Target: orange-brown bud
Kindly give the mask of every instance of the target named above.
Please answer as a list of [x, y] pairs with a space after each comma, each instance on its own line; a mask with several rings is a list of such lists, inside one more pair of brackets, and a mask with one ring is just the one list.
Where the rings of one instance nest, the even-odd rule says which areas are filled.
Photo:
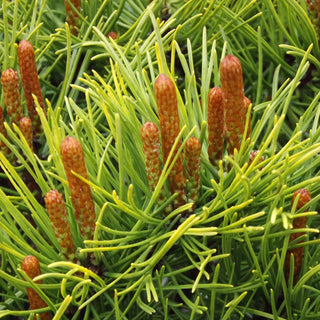
[[22, 117], [19, 122], [20, 130], [23, 135], [25, 138], [32, 151], [33, 149], [33, 129], [31, 119], [28, 117]]
[[224, 150], [224, 123], [223, 102], [223, 98], [222, 89], [216, 86], [209, 91], [208, 100], [208, 153], [209, 159], [212, 164], [216, 164], [217, 161], [222, 159], [223, 154]]
[[23, 112], [21, 104], [21, 99], [19, 81], [18, 75], [16, 71], [10, 68], [2, 72], [1, 81], [2, 86], [3, 90], [3, 94], [7, 112], [9, 116], [11, 123], [15, 123], [17, 126], [23, 115]]
[[242, 69], [241, 64], [238, 58], [230, 54], [225, 56], [221, 62], [220, 69], [220, 74], [223, 96], [223, 103], [225, 120], [227, 144], [228, 153], [233, 154], [235, 148], [240, 149], [240, 147], [245, 129], [246, 117], [247, 108], [245, 104], [246, 102], [244, 92]]
[[40, 106], [45, 113], [45, 108], [44, 101], [42, 95], [40, 83], [37, 70], [33, 47], [31, 43], [27, 40], [23, 40], [19, 43], [18, 50], [18, 59], [23, 88], [27, 107], [29, 116], [32, 122], [35, 135], [39, 135], [42, 131], [40, 118], [36, 110], [34, 100], [32, 95], [36, 96]]
[[200, 187], [200, 178], [201, 156], [201, 144], [199, 140], [194, 137], [190, 137], [187, 141], [185, 145], [185, 152], [186, 168], [187, 190], [188, 200], [194, 203], [194, 208], [198, 199], [198, 195]]
[[[30, 279], [32, 279], [41, 274], [40, 264], [38, 260], [35, 256], [29, 255], [23, 259], [21, 266], [21, 269], [27, 274]], [[27, 288], [27, 293], [30, 305], [30, 310], [34, 310], [47, 307], [48, 306], [34, 289], [30, 288]], [[49, 312], [45, 312], [40, 314], [40, 319], [43, 320], [49, 320], [53, 318]], [[35, 283], [41, 284], [42, 282], [43, 281], [38, 281]], [[36, 314], [34, 317], [35, 320], [37, 319]]]
[[90, 186], [74, 175], [72, 172], [73, 171], [85, 179], [88, 179], [83, 150], [79, 141], [73, 137], [66, 137], [62, 142], [60, 146], [60, 151], [69, 186], [69, 188], [77, 222], [82, 236], [88, 239], [92, 238], [95, 226], [95, 215], [94, 204], [90, 188]]
[[46, 195], [44, 199], [46, 207], [47, 212], [49, 216], [53, 230], [57, 239], [60, 244], [63, 253], [67, 260], [74, 260], [75, 256], [75, 249], [68, 220], [68, 216], [63, 195], [56, 190], [50, 190]]
[[117, 33], [113, 31], [110, 31], [107, 35], [108, 38], [112, 38], [114, 40], [118, 39], [117, 38]]
[[[64, 0], [66, 14], [67, 16], [67, 23], [69, 24], [71, 32], [75, 35], [79, 34], [77, 29], [80, 25], [80, 20], [78, 14], [71, 6], [67, 0]], [[80, 12], [81, 8], [81, 4], [80, 0], [70, 0], [70, 1], [76, 9]]]
[[[157, 104], [160, 123], [161, 139], [162, 144], [163, 160], [165, 163], [167, 159], [176, 139], [180, 132], [179, 117], [176, 93], [175, 85], [169, 77], [161, 73], [156, 80], [154, 86], [154, 90]], [[183, 155], [180, 153], [168, 177], [169, 185], [169, 189], [171, 193], [177, 193], [178, 195], [174, 202], [174, 206], [177, 207], [186, 203], [186, 197], [185, 190], [186, 184], [183, 163]], [[174, 157], [181, 144], [180, 140], [174, 152], [173, 157]]]
[[[288, 281], [290, 270], [290, 260], [291, 254], [293, 254], [294, 260], [294, 269], [293, 273], [294, 273], [293, 283], [296, 284], [299, 279], [300, 273], [302, 268], [304, 253], [304, 247], [298, 247], [287, 251], [285, 261], [285, 273], [286, 281]], [[311, 201], [311, 196], [309, 192], [305, 189], [298, 189], [293, 195], [291, 205], [293, 205], [296, 197], [299, 196], [296, 208], [298, 210], [305, 206], [305, 205]], [[307, 217], [298, 217], [293, 220], [293, 229], [297, 229], [306, 228], [307, 221]], [[305, 234], [304, 232], [298, 232], [290, 234], [290, 242], [291, 242]], [[302, 239], [299, 243], [303, 242]]]
[[143, 124], [141, 128], [141, 137], [143, 144], [143, 151], [145, 156], [146, 166], [146, 170], [150, 188], [154, 190], [158, 182], [159, 178], [161, 174], [161, 155], [160, 136], [158, 128], [154, 123], [149, 121]]

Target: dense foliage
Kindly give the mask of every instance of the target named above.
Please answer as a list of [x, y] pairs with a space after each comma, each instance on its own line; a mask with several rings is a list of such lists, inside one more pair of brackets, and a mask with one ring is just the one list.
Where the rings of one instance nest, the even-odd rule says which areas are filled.
[[[0, 318], [33, 319], [35, 311], [30, 309], [27, 290], [33, 289], [47, 305], [39, 313], [56, 319], [317, 319], [320, 315], [319, 216], [320, 177], [319, 80], [320, 60], [317, 1], [291, 0], [223, 0], [171, 0], [166, 1], [100, 0], [81, 1], [80, 12], [70, 0], [65, 1], [77, 16], [67, 18], [64, 2], [34, 0], [16, 1], [2, 0], [0, 11], [0, 71], [16, 70], [21, 80], [21, 65], [18, 58], [18, 45], [24, 38], [33, 45], [45, 109], [41, 108], [40, 102], [34, 95], [36, 110], [41, 120], [42, 132], [30, 143], [22, 127], [12, 122], [6, 108], [3, 85], [0, 105], [4, 111], [4, 121], [0, 119], [0, 184]], [[211, 87], [220, 86], [220, 62], [229, 54], [237, 57], [242, 65], [244, 92], [251, 102], [245, 128], [251, 133], [232, 154], [225, 151], [221, 161], [213, 162], [208, 154], [208, 97]], [[176, 86], [180, 131], [152, 190], [147, 174], [141, 127], [148, 120], [161, 128], [154, 85], [159, 74], [165, 74]], [[180, 156], [186, 154], [187, 141], [192, 136], [201, 142], [200, 188], [195, 203], [174, 205], [178, 195], [168, 193], [168, 178]], [[24, 258], [31, 255], [40, 261], [41, 273], [33, 281], [22, 266]], [[79, 167], [73, 169], [62, 146], [71, 136], [75, 145], [71, 146]], [[95, 218], [93, 231], [86, 215], [80, 209], [88, 200], [93, 202]], [[292, 199], [296, 190], [308, 190], [312, 200], [302, 206]], [[291, 253], [304, 247], [300, 276], [296, 278], [294, 272], [297, 262]], [[21, 82], [21, 102], [24, 115], [28, 115], [26, 95]], [[307, 216], [307, 225], [297, 230], [294, 221]], [[50, 212], [49, 206], [57, 199], [66, 206]], [[66, 225], [60, 238], [55, 224]]]

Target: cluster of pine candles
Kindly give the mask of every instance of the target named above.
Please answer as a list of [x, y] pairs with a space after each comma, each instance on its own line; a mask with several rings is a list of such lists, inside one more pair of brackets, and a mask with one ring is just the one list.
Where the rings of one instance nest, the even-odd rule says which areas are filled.
[[[148, 121], [141, 126], [141, 136], [146, 165], [146, 170], [150, 188], [155, 191], [164, 167], [169, 171], [167, 187], [162, 186], [158, 198], [158, 206], [163, 206], [164, 215], [185, 204], [190, 203], [189, 210], [183, 216], [191, 213], [196, 207], [200, 187], [201, 141], [193, 136], [183, 144], [180, 135], [179, 115], [175, 85], [169, 76], [160, 73], [154, 84], [154, 93], [157, 102], [160, 130], [155, 123]], [[243, 79], [241, 64], [237, 57], [228, 54], [221, 62], [220, 69], [221, 87], [214, 87], [209, 91], [208, 102], [208, 155], [212, 165], [219, 166], [226, 152], [232, 156], [236, 148], [239, 150], [244, 139], [250, 137], [250, 100], [244, 96]], [[37, 102], [45, 113], [32, 45], [26, 40], [22, 40], [18, 47], [19, 66], [29, 117], [23, 116], [20, 94], [18, 72], [11, 69], [4, 71], [1, 78], [7, 113], [12, 126], [17, 126], [33, 151], [33, 137], [39, 137], [42, 133], [41, 123], [35, 107]], [[75, 216], [83, 240], [92, 240], [95, 226], [94, 204], [89, 185], [85, 182], [88, 178], [84, 155], [81, 144], [76, 138], [67, 136], [61, 143], [60, 152], [66, 174]], [[54, 231], [66, 260], [80, 263], [72, 238], [64, 196], [57, 190], [51, 190], [44, 196], [44, 203]], [[303, 257], [303, 246], [287, 251], [285, 266], [286, 281], [289, 281], [290, 268], [294, 268], [292, 283], [298, 282]], [[39, 261], [33, 256], [26, 256], [20, 267], [31, 280], [41, 274]], [[306, 189], [298, 189], [293, 196], [292, 205], [297, 211], [305, 207], [312, 198]], [[31, 309], [37, 310], [48, 306], [34, 289], [28, 288], [27, 293]], [[306, 228], [306, 217], [294, 219], [293, 229]], [[0, 126], [2, 135], [7, 138], [3, 109], [1, 108], [2, 121]], [[295, 241], [305, 233], [296, 231], [290, 235], [290, 242]], [[42, 312], [39, 317], [43, 320], [52, 318], [51, 312]], [[2, 143], [1, 150], [11, 157], [6, 145]], [[257, 152], [252, 150], [250, 160], [254, 158]], [[91, 263], [95, 264], [93, 255]]]
[[[193, 209], [197, 202], [200, 183], [201, 141], [195, 137], [190, 137], [185, 143], [185, 170], [183, 154], [177, 152], [181, 146], [181, 139], [175, 143], [180, 131], [180, 123], [175, 84], [168, 76], [161, 74], [156, 80], [154, 86], [160, 124], [160, 133], [155, 123], [147, 122], [141, 127], [141, 137], [143, 141], [146, 161], [146, 167], [150, 188], [154, 191], [161, 175], [161, 146], [162, 148], [163, 163], [166, 163], [172, 149], [175, 148], [170, 159], [177, 157], [168, 176], [169, 192], [177, 195], [172, 204], [174, 209], [188, 202], [192, 203]], [[222, 87], [215, 87], [210, 90], [208, 100], [208, 154], [211, 162], [214, 166], [223, 158], [225, 141], [226, 139], [228, 155], [232, 155], [235, 148], [239, 150], [244, 136], [250, 136], [250, 116], [249, 112], [250, 100], [245, 97], [241, 64], [238, 58], [232, 55], [228, 55], [221, 61], [220, 70]], [[166, 199], [163, 189], [160, 195], [161, 202]], [[246, 127], [247, 114], [249, 114], [249, 120]], [[168, 207], [169, 213], [172, 208]]]
[[[25, 139], [31, 150], [33, 150], [34, 137], [38, 140], [43, 133], [39, 115], [36, 110], [36, 101], [46, 115], [46, 112], [40, 86], [33, 47], [30, 42], [26, 40], [22, 40], [18, 47], [18, 58], [22, 83], [29, 117], [23, 116], [23, 112], [20, 93], [18, 72], [10, 68], [2, 72], [1, 81], [4, 98], [6, 107], [6, 111], [12, 126], [17, 126]], [[95, 218], [94, 205], [89, 185], [74, 175], [72, 169], [83, 178], [88, 179], [85, 164], [84, 156], [82, 148], [78, 140], [72, 137], [66, 137], [61, 144], [61, 155], [64, 165], [76, 218], [80, 229], [81, 235], [86, 239], [91, 239], [93, 234], [95, 223]], [[62, 252], [67, 260], [74, 260], [76, 257], [75, 246], [74, 246], [68, 221], [68, 215], [63, 195], [56, 190], [51, 190], [46, 195], [44, 199], [45, 205], [52, 224], [52, 227], [60, 244]], [[21, 265], [22, 270], [32, 279], [36, 276], [40, 275], [40, 265], [36, 257], [32, 256], [26, 256]], [[38, 309], [46, 306], [44, 302], [35, 290], [30, 288], [27, 291], [31, 309]], [[1, 134], [7, 139], [6, 123], [3, 109], [0, 107], [1, 115]], [[10, 152], [4, 142], [1, 143], [1, 151], [14, 162], [14, 157]], [[50, 313], [42, 313], [40, 319], [46, 319], [51, 318]]]
[[[18, 126], [26, 139], [28, 144], [32, 149], [33, 143], [33, 137], [41, 135], [41, 128], [40, 119], [37, 113], [33, 96], [33, 94], [44, 111], [45, 109], [40, 84], [37, 71], [33, 48], [30, 42], [26, 40], [22, 40], [18, 47], [18, 56], [21, 78], [23, 86], [26, 103], [28, 111], [28, 116], [23, 116], [23, 111], [21, 103], [19, 79], [17, 71], [10, 68], [2, 72], [1, 80], [7, 113], [10, 119], [12, 126]], [[4, 127], [4, 112], [2, 108], [0, 108], [0, 113], [2, 121], [1, 125], [2, 133], [6, 137], [6, 131]], [[4, 144], [2, 141], [1, 150], [7, 152]]]
[[[167, 175], [167, 181], [161, 185], [157, 204], [164, 216], [183, 205], [189, 203], [189, 209], [182, 213], [183, 218], [195, 211], [201, 185], [200, 177], [201, 163], [201, 140], [193, 136], [184, 141], [182, 140], [175, 84], [170, 75], [160, 74], [154, 84], [154, 93], [158, 107], [159, 127], [153, 122], [147, 121], [141, 126], [141, 136], [149, 186], [152, 191], [156, 190], [161, 177]], [[241, 146], [245, 139], [250, 138], [251, 124], [250, 114], [251, 102], [244, 94], [241, 63], [236, 56], [228, 55], [221, 61], [220, 68], [221, 87], [216, 86], [209, 91], [207, 120], [208, 138], [208, 156], [212, 166], [223, 167], [224, 155], [232, 156]], [[21, 103], [18, 72], [11, 69], [3, 71], [1, 81], [6, 109], [0, 108], [0, 130], [5, 140], [9, 139], [7, 133], [7, 124], [4, 119], [7, 112], [11, 126], [26, 142], [32, 151], [36, 153], [33, 142], [43, 136], [39, 115], [36, 109], [37, 104], [46, 113], [35, 63], [33, 48], [30, 42], [22, 40], [18, 46], [18, 53], [20, 73], [28, 114], [24, 116]], [[89, 185], [84, 153], [81, 144], [76, 138], [68, 136], [61, 142], [60, 152], [66, 175], [75, 217], [82, 239], [93, 240], [96, 218], [93, 199]], [[44, 197], [44, 203], [56, 237], [61, 247], [61, 252], [66, 260], [80, 264], [89, 262], [80, 259], [73, 241], [68, 220], [68, 211], [63, 194], [56, 189], [49, 191]], [[303, 245], [299, 245], [304, 240], [304, 232], [291, 232], [289, 242], [298, 244], [296, 248], [287, 250], [285, 261], [285, 277], [287, 282], [297, 283], [301, 270], [304, 249]], [[22, 262], [21, 267], [28, 282], [41, 274], [40, 265], [36, 257], [27, 255]], [[308, 204], [311, 200], [310, 193], [305, 189], [299, 189], [293, 195], [291, 204], [293, 212], [300, 210], [308, 211]], [[75, 11], [80, 11], [80, 1], [65, 1], [66, 10], [69, 14], [67, 19], [72, 33], [77, 34], [78, 15]], [[31, 309], [36, 310], [49, 307], [36, 291], [30, 287], [27, 291]], [[293, 230], [306, 228], [306, 216], [293, 219]], [[1, 140], [0, 145], [1, 150], [10, 160], [16, 161], [5, 143]], [[41, 320], [52, 319], [51, 312], [41, 310], [39, 314]], [[253, 160], [258, 151], [252, 149], [249, 162]], [[89, 264], [95, 265], [94, 255], [91, 255]], [[38, 279], [35, 283], [41, 283]], [[227, 164], [225, 170], [229, 169]]]

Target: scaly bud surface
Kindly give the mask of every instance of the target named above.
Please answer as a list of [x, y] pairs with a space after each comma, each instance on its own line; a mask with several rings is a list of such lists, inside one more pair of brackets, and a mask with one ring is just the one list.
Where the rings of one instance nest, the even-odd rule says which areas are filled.
[[73, 171], [88, 181], [87, 169], [86, 168], [83, 150], [79, 141], [73, 137], [66, 137], [62, 142], [60, 146], [60, 151], [69, 186], [69, 188], [77, 222], [82, 236], [86, 239], [92, 239], [95, 226], [95, 217], [94, 204], [90, 188], [90, 186], [74, 175], [72, 172]]
[[32, 122], [34, 131], [36, 135], [39, 135], [42, 131], [40, 119], [35, 107], [35, 103], [32, 95], [36, 96], [40, 106], [45, 111], [45, 107], [38, 75], [34, 53], [33, 45], [27, 40], [23, 40], [19, 43], [18, 50], [18, 59], [21, 77], [29, 117], [30, 117]]
[[141, 137], [143, 144], [143, 150], [145, 157], [146, 166], [146, 170], [150, 188], [154, 190], [158, 182], [159, 178], [161, 174], [161, 154], [160, 136], [158, 128], [154, 123], [149, 121], [143, 124], [141, 128]]
[[201, 157], [201, 144], [198, 139], [194, 137], [190, 137], [187, 141], [185, 145], [185, 153], [186, 167], [187, 189], [188, 200], [194, 203], [194, 208], [198, 199], [198, 195], [200, 187], [200, 179]]
[[[169, 77], [161, 73], [156, 80], [154, 86], [154, 90], [157, 104], [160, 123], [161, 139], [162, 145], [163, 161], [165, 163], [176, 139], [180, 131], [179, 121], [179, 117], [177, 101], [175, 85]], [[186, 197], [185, 190], [186, 184], [183, 163], [183, 155], [180, 153], [168, 177], [169, 185], [169, 189], [171, 193], [177, 193], [178, 195], [174, 202], [174, 207], [177, 207], [186, 203]], [[177, 152], [177, 151], [181, 145], [181, 141], [179, 141], [173, 153], [173, 159]]]
[[49, 216], [53, 230], [57, 239], [60, 244], [63, 253], [67, 260], [74, 260], [75, 256], [75, 249], [68, 220], [68, 216], [63, 195], [56, 190], [50, 190], [46, 195], [44, 199], [46, 207], [47, 212]]
[[[27, 274], [30, 279], [32, 279], [41, 274], [40, 264], [38, 260], [35, 256], [29, 255], [23, 259], [21, 266], [21, 269]], [[30, 309], [33, 310], [47, 307], [47, 305], [35, 290], [31, 288], [27, 288], [27, 293], [30, 305]], [[47, 320], [52, 319], [51, 315], [48, 311], [44, 313], [40, 314], [40, 319], [43, 320]], [[42, 281], [38, 281], [34, 283], [40, 284], [43, 282]], [[35, 320], [37, 319], [36, 314], [34, 317]]]
[[220, 66], [220, 74], [223, 96], [223, 103], [225, 122], [228, 154], [233, 154], [235, 147], [239, 150], [242, 141], [245, 128], [247, 107], [245, 105], [245, 100], [242, 70], [241, 64], [238, 58], [229, 54], [222, 59]]
[[19, 81], [18, 75], [16, 71], [10, 68], [2, 72], [1, 81], [5, 105], [6, 105], [6, 109], [10, 119], [11, 123], [15, 123], [17, 126], [23, 115], [23, 112], [21, 104], [21, 99]]
[[31, 119], [28, 117], [22, 117], [19, 122], [19, 125], [21, 133], [22, 133], [26, 140], [31, 150], [33, 150], [33, 129]]
[[[304, 252], [304, 247], [298, 247], [287, 251], [285, 261], [285, 273], [286, 281], [288, 282], [290, 271], [290, 260], [291, 254], [293, 254], [294, 260], [294, 267], [293, 274], [294, 272], [293, 284], [296, 284], [299, 279], [300, 274], [303, 262]], [[293, 195], [291, 205], [293, 205], [297, 196], [299, 196], [296, 208], [298, 210], [305, 206], [305, 205], [311, 201], [311, 196], [309, 192], [305, 189], [298, 189]], [[293, 229], [297, 229], [306, 228], [307, 221], [307, 217], [298, 217], [293, 220]], [[298, 232], [290, 234], [290, 242], [291, 242], [305, 234], [304, 232]], [[299, 243], [303, 242], [302, 239]], [[307, 208], [306, 211], [310, 209]]]
[[[78, 34], [77, 27], [79, 27], [80, 21], [79, 17], [77, 13], [71, 6], [67, 0], [64, 0], [66, 14], [67, 16], [67, 20], [66, 20], [70, 27], [71, 32], [75, 35], [77, 35]], [[81, 8], [81, 5], [80, 0], [70, 0], [70, 1], [76, 9], [80, 12]]]
[[223, 98], [222, 89], [217, 86], [209, 90], [208, 101], [208, 153], [210, 162], [214, 165], [217, 161], [221, 160], [223, 155], [224, 149], [224, 119], [223, 102]]
[[[159, 130], [156, 124], [152, 122], [148, 121], [141, 126], [141, 137], [143, 144], [143, 151], [145, 158], [146, 167], [146, 171], [148, 179], [150, 190], [154, 191], [159, 180], [162, 171], [161, 166], [161, 150], [160, 135]], [[160, 205], [166, 200], [165, 195], [163, 187], [160, 191], [158, 198], [158, 204]], [[165, 208], [165, 213], [168, 213], [170, 211], [170, 207]]]

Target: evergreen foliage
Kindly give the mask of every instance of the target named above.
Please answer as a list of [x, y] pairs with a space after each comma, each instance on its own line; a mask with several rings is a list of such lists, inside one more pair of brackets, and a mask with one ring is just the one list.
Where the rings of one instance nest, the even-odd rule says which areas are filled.
[[[319, 93], [320, 59], [318, 23], [310, 1], [298, 0], [188, 0], [125, 0], [82, 0], [80, 12], [70, 1], [34, 0], [18, 1], [2, 0], [0, 11], [0, 71], [12, 69], [21, 77], [18, 60], [18, 45], [23, 38], [33, 45], [45, 109], [34, 94], [33, 100], [42, 125], [42, 135], [35, 138], [32, 146], [17, 123], [12, 123], [6, 109], [2, 85], [0, 103], [4, 121], [0, 127], [0, 319], [34, 319], [35, 313], [51, 315], [54, 320], [79, 319], [222, 319], [316, 319], [320, 317], [320, 259], [319, 234], [320, 162]], [[244, 93], [251, 101], [246, 117], [246, 125], [240, 147], [229, 154], [225, 150], [221, 161], [211, 161], [208, 152], [208, 96], [211, 88], [220, 86], [220, 62], [229, 54], [238, 58], [242, 66]], [[149, 186], [141, 130], [143, 124], [150, 121], [160, 128], [154, 84], [160, 74], [165, 74], [175, 85], [179, 115], [179, 132], [153, 188]], [[184, 157], [187, 142], [192, 136], [201, 143], [200, 185], [195, 204], [190, 202], [171, 207], [178, 195], [169, 193], [168, 178], [176, 161]], [[52, 190], [61, 196], [75, 249], [70, 258], [56, 236], [43, 198]], [[87, 227], [83, 233], [76, 216], [69, 184], [71, 174], [79, 184], [90, 188], [96, 217], [94, 231]], [[66, 174], [59, 147], [66, 137], [73, 137], [81, 144], [87, 172], [85, 177], [72, 169]], [[41, 272], [33, 281], [20, 266], [26, 256], [33, 256], [40, 262]], [[288, 272], [288, 254], [301, 247], [304, 253], [299, 279], [294, 274], [295, 255], [291, 254]], [[291, 198], [299, 189], [306, 189], [312, 199], [301, 209]], [[30, 310], [27, 292], [31, 288], [47, 307], [37, 310]], [[69, 26], [64, 4], [76, 12], [76, 25]], [[294, 220], [307, 217], [306, 227], [294, 229]], [[20, 84], [23, 116], [29, 115], [23, 90]]]

